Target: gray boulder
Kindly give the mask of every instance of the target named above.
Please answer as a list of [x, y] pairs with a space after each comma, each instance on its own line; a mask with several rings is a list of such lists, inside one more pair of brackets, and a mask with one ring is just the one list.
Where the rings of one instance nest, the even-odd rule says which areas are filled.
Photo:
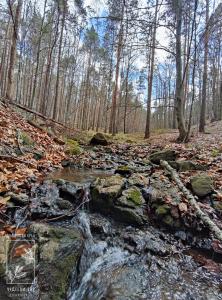
[[60, 300], [65, 299], [73, 269], [77, 268], [78, 260], [81, 254], [82, 248], [82, 238], [80, 234], [77, 230], [51, 226], [39, 223], [33, 223], [30, 227], [29, 234], [33, 235], [37, 242], [37, 249], [38, 253], [37, 258], [38, 269], [37, 278], [41, 300], [46, 300], [51, 299]]
[[90, 142], [90, 145], [96, 146], [97, 145], [107, 146], [108, 144], [108, 143], [107, 139], [103, 133], [96, 133], [92, 138]]
[[160, 160], [171, 161], [175, 161], [177, 156], [175, 151], [173, 150], [162, 150], [164, 151], [160, 151], [152, 153], [149, 158], [151, 162], [155, 164], [159, 164], [160, 162]]
[[139, 189], [135, 185], [124, 191], [126, 180], [119, 175], [115, 175], [104, 179], [97, 179], [97, 180], [92, 188], [92, 195], [91, 206], [94, 211], [102, 213], [105, 215], [110, 215], [114, 219], [120, 222], [135, 225], [142, 225], [146, 218], [143, 212], [143, 208], [145, 201]]
[[190, 181], [193, 193], [199, 197], [204, 197], [212, 193], [214, 189], [213, 185], [213, 181], [211, 177], [207, 175], [195, 175], [197, 176], [193, 176]]

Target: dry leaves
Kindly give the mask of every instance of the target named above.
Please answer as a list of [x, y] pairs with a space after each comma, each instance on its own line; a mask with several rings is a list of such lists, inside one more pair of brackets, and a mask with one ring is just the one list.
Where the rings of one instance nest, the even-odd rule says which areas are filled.
[[[47, 173], [54, 165], [58, 165], [65, 157], [63, 147], [54, 142], [52, 138], [45, 132], [31, 125], [23, 118], [9, 108], [2, 107], [0, 105], [0, 171], [0, 194], [10, 190], [19, 191], [20, 186], [24, 184], [27, 180], [29, 178], [33, 176], [37, 177], [41, 176], [42, 172]], [[19, 151], [18, 138], [17, 134], [18, 130], [29, 136], [33, 142], [33, 145], [30, 150], [22, 149], [21, 155], [18, 155]], [[36, 160], [34, 154], [37, 151], [43, 153], [44, 155], [40, 160]], [[0, 204], [6, 200], [0, 199]], [[19, 145], [21, 149], [23, 146]]]

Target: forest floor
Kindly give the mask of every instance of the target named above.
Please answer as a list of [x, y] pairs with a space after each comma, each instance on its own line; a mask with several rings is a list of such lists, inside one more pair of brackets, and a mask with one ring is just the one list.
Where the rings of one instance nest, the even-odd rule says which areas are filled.
[[[59, 144], [52, 135], [28, 123], [22, 116], [11, 109], [0, 104], [0, 158], [1, 162], [0, 171], [0, 193], [3, 194], [10, 190], [20, 192], [22, 188], [29, 188], [31, 182], [35, 182], [38, 178], [42, 178], [56, 167], [61, 167], [61, 161], [68, 157], [65, 153], [65, 146], [61, 144], [58, 138]], [[118, 134], [114, 139], [111, 135], [106, 135], [110, 144], [108, 147], [114, 152], [122, 152], [122, 157], [126, 156], [131, 158], [138, 157], [143, 160], [148, 159], [149, 155], [157, 150], [170, 149], [175, 150], [180, 160], [191, 160], [198, 164], [207, 165], [206, 173], [213, 177], [215, 189], [222, 190], [222, 122], [214, 122], [207, 125], [206, 134], [201, 134], [194, 128], [189, 143], [183, 144], [176, 143], [177, 131], [173, 130], [169, 131], [163, 130], [154, 131], [149, 140], [143, 140], [143, 134]], [[81, 160], [81, 165], [88, 167], [100, 167], [101, 161], [97, 160], [90, 162], [89, 152], [84, 151], [80, 154], [72, 158], [78, 164]], [[91, 131], [86, 133], [76, 132], [73, 137], [81, 143], [86, 146], [95, 132]], [[181, 173], [181, 178], [186, 184], [191, 176], [198, 172], [194, 170]]]

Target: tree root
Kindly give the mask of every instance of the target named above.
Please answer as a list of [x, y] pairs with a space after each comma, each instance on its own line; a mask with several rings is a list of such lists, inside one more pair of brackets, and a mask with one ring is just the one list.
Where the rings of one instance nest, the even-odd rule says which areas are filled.
[[194, 197], [191, 193], [184, 185], [180, 179], [178, 173], [165, 161], [161, 160], [160, 163], [162, 167], [163, 167], [170, 172], [171, 175], [173, 180], [174, 180], [179, 188], [183, 193], [186, 197], [191, 205], [195, 210], [197, 215], [210, 230], [214, 235], [216, 238], [222, 242], [222, 232], [220, 228], [212, 221], [206, 213], [201, 210], [197, 202]]

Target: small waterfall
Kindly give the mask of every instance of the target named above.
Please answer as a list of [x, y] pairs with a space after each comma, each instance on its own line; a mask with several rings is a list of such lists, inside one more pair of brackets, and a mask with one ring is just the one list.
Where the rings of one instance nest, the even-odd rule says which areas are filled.
[[79, 267], [79, 271], [76, 282], [72, 283], [68, 296], [68, 300], [79, 300], [86, 299], [98, 300], [102, 298], [106, 292], [110, 284], [110, 278], [106, 278], [105, 274], [111, 274], [110, 272], [123, 265], [126, 263], [129, 257], [127, 252], [120, 249], [116, 247], [108, 247], [107, 243], [102, 241], [94, 242], [90, 229], [89, 222], [88, 218], [84, 212], [80, 212], [77, 217], [75, 223], [77, 219], [78, 226], [82, 233], [85, 240], [83, 252], [81, 258]]

